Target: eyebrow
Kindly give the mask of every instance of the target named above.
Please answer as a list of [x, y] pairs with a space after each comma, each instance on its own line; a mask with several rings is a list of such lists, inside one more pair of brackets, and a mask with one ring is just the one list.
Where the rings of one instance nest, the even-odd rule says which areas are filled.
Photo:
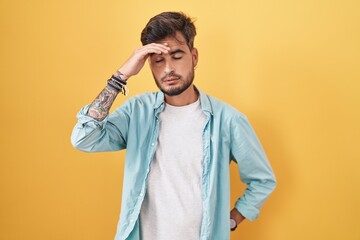
[[169, 53], [171, 55], [178, 53], [184, 53], [186, 52], [180, 49], [176, 49], [178, 50], [175, 50]]
[[[176, 49], [178, 50], [175, 50], [169, 53], [169, 55], [173, 55], [177, 53], [184, 53], [186, 52], [180, 49]], [[151, 53], [150, 56], [152, 57], [154, 55], [158, 55], [154, 53]]]

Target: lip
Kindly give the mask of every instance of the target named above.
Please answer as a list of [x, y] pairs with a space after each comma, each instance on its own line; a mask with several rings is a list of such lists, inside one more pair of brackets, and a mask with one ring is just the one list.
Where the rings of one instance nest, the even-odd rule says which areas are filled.
[[178, 80], [180, 79], [177, 77], [172, 77], [170, 78], [164, 79], [164, 82], [168, 83], [172, 83], [177, 81]]

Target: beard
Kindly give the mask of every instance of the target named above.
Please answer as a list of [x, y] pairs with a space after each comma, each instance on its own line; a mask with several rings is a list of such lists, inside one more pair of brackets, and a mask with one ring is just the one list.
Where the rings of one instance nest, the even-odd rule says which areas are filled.
[[[154, 75], [153, 76], [155, 80], [157, 87], [165, 94], [169, 96], [176, 96], [181, 94], [182, 93], [192, 85], [194, 78], [194, 71], [193, 69], [184, 77], [173, 72], [171, 72], [160, 79], [156, 79]], [[174, 86], [168, 85], [170, 86], [164, 86], [163, 84], [167, 78], [172, 78], [170, 77], [174, 77], [178, 78], [177, 82]]]

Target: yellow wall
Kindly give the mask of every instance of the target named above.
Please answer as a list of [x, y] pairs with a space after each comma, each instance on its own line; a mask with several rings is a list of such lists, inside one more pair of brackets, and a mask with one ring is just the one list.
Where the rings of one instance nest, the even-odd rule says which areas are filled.
[[[113, 238], [119, 216], [124, 152], [114, 153], [87, 154], [74, 150], [70, 144], [70, 133], [76, 121], [75, 116], [80, 107], [92, 101], [105, 84], [107, 79], [140, 44], [140, 32], [150, 17], [162, 11], [181, 10], [197, 18], [198, 36], [195, 42], [201, 56], [195, 80], [198, 87], [212, 95], [230, 103], [248, 116], [262, 143], [277, 175], [278, 187], [264, 207], [259, 219], [254, 222], [243, 222], [231, 239], [268, 240], [341, 239], [360, 240], [360, 144], [360, 1], [329, 1], [312, 0], [294, 1], [208, 1], [114, 1], [68, 1], [1, 1], [0, 6], [1, 36], [0, 41], [1, 126], [0, 205], [0, 240], [104, 240]], [[147, 68], [130, 81], [131, 95], [157, 89]], [[240, 194], [243, 187], [239, 182], [235, 166], [232, 166], [232, 202]], [[114, 105], [118, 107], [125, 98], [119, 96]]]

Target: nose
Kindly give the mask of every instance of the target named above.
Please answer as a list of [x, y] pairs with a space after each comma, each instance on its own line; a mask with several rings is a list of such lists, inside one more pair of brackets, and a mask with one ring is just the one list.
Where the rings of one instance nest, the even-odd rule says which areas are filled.
[[168, 74], [175, 71], [175, 68], [173, 63], [171, 62], [173, 61], [167, 61], [165, 66], [164, 73], [167, 74]]

